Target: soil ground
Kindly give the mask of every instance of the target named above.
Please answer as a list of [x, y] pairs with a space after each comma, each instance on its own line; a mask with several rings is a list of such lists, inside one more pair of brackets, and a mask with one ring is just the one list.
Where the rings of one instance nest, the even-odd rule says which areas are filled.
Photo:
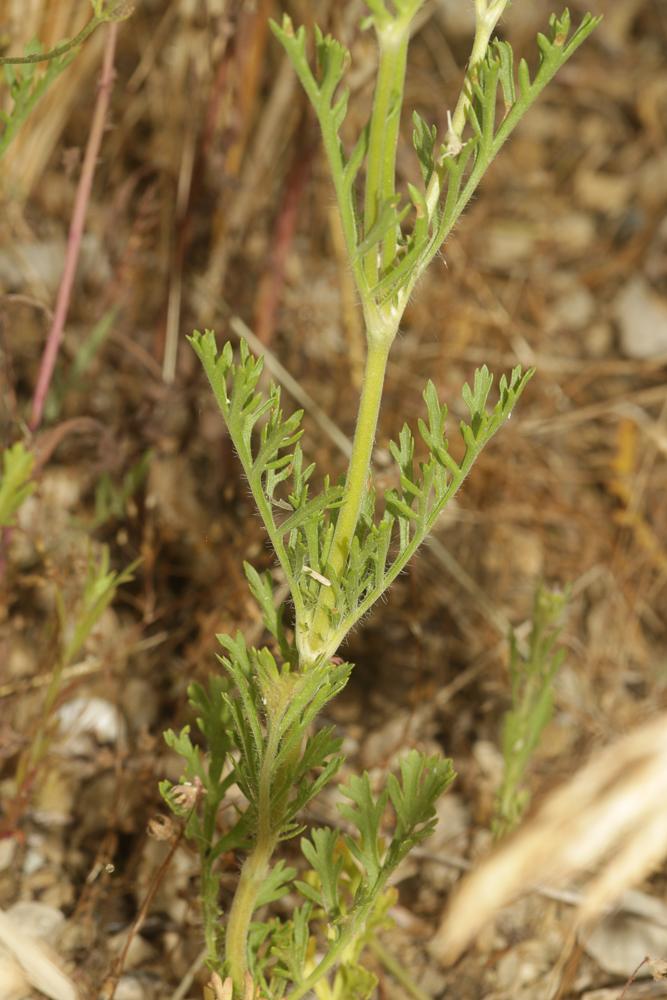
[[[185, 845], [156, 840], [148, 826], [163, 809], [156, 783], [180, 773], [160, 734], [190, 721], [186, 686], [216, 670], [216, 632], [243, 630], [259, 643], [262, 623], [245, 585], [241, 561], [271, 569], [273, 561], [218, 412], [185, 334], [199, 326], [236, 341], [244, 323], [346, 436], [352, 434], [363, 354], [362, 332], [317, 132], [305, 100], [265, 23], [286, 8], [298, 24], [312, 16], [352, 46], [352, 130], [368, 111], [374, 55], [371, 37], [358, 31], [361, 2], [143, 0], [119, 30], [110, 113], [94, 178], [77, 276], [45, 416], [32, 438], [39, 460], [36, 488], [4, 542], [0, 606], [0, 759], [4, 841], [0, 841], [0, 904], [20, 919], [17, 903], [43, 903], [48, 941], [85, 998], [114, 982], [117, 1000], [200, 997], [203, 983], [196, 861]], [[667, 9], [661, 0], [590, 0], [604, 21], [520, 125], [414, 297], [393, 350], [375, 455], [378, 483], [391, 479], [388, 441], [421, 414], [423, 384], [431, 377], [457, 419], [461, 386], [483, 362], [499, 374], [520, 363], [537, 371], [511, 421], [491, 444], [424, 550], [344, 650], [356, 667], [351, 683], [329, 712], [345, 737], [349, 767], [380, 775], [410, 745], [451, 755], [459, 775], [429, 848], [402, 868], [393, 930], [383, 939], [429, 997], [453, 1000], [667, 997], [664, 979], [626, 981], [645, 956], [667, 958], [666, 931], [642, 921], [572, 944], [572, 902], [533, 892], [499, 914], [454, 967], [443, 967], [426, 950], [462, 868], [486, 853], [501, 768], [500, 724], [509, 704], [508, 629], [526, 637], [538, 582], [572, 591], [561, 639], [567, 654], [555, 687], [555, 714], [529, 767], [533, 804], [579, 769], [590, 753], [664, 708], [667, 698]], [[0, 232], [0, 442], [23, 438], [60, 279], [83, 150], [87, 142], [107, 28], [97, 29], [27, 122], [2, 161]], [[456, 96], [471, 39], [466, 0], [431, 2], [411, 49], [406, 105], [441, 125]], [[71, 622], [90, 560], [104, 544], [116, 571], [142, 560], [62, 679], [48, 724], [48, 751], [19, 795], [15, 781], [18, 762], [45, 723], [45, 699], [59, 636], [57, 605]], [[35, 35], [48, 47], [76, 32], [87, 16], [86, 3], [8, 0], [0, 19], [0, 45], [14, 53]], [[543, 0], [515, 0], [502, 31], [530, 61], [550, 8]], [[306, 405], [304, 447], [321, 470], [344, 471], [344, 456], [321, 427], [317, 409]], [[382, 999], [407, 995], [372, 955]], [[11, 962], [0, 974], [0, 1000], [33, 995], [24, 983], [11, 987]], [[414, 172], [407, 115], [398, 166], [403, 181]], [[665, 881], [659, 871], [638, 888], [660, 903]], [[231, 857], [222, 885], [226, 904], [239, 860]], [[575, 19], [587, 8], [572, 0]], [[285, 406], [298, 405], [284, 386]]]

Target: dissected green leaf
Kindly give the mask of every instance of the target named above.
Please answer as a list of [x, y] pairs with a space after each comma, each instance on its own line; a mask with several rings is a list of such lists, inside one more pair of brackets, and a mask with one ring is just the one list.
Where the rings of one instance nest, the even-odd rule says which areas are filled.
[[340, 834], [333, 828], [316, 828], [311, 831], [310, 837], [301, 839], [301, 849], [304, 856], [319, 879], [319, 886], [316, 888], [302, 881], [296, 883], [302, 894], [324, 909], [330, 920], [334, 920], [337, 916], [340, 908], [339, 894], [340, 890], [340, 876], [343, 869], [344, 860], [340, 847]]
[[[274, 923], [272, 927], [273, 932], [270, 951], [271, 957], [277, 960], [273, 970], [272, 987], [279, 992], [271, 992], [271, 996], [282, 996], [281, 990], [284, 982], [290, 981], [297, 987], [304, 981], [310, 938], [310, 926], [312, 911], [312, 906], [309, 901], [301, 906], [294, 909], [291, 920], [279, 925]], [[278, 982], [275, 977], [281, 977]]]
[[[324, 561], [322, 547], [326, 542], [328, 519], [341, 502], [342, 486], [330, 487], [326, 480], [320, 496], [309, 497], [309, 483], [315, 465], [304, 466], [303, 454], [299, 445], [301, 410], [285, 417], [280, 404], [280, 389], [271, 383], [267, 394], [258, 389], [264, 361], [253, 356], [244, 340], [240, 342], [239, 361], [235, 362], [232, 347], [229, 341], [219, 353], [212, 331], [195, 332], [190, 340], [205, 369], [274, 549], [287, 579], [298, 620], [304, 620], [307, 602], [318, 593], [303, 572], [304, 563], [317, 572]], [[250, 575], [269, 630], [279, 629], [279, 622], [266, 604], [266, 585]], [[276, 516], [277, 509], [286, 511], [285, 516]], [[283, 656], [287, 652], [283, 631]], [[283, 498], [277, 492], [282, 483]]]
[[281, 859], [273, 866], [263, 882], [255, 904], [256, 909], [282, 898], [290, 890], [292, 881], [296, 874], [296, 870], [290, 867]]
[[[72, 51], [52, 59], [46, 63], [46, 69], [38, 69], [38, 62], [27, 62], [21, 65], [12, 65], [5, 63], [2, 67], [11, 102], [8, 112], [2, 114], [0, 132], [0, 160], [21, 127], [54, 81], [70, 64], [76, 53]], [[39, 56], [42, 52], [42, 47], [38, 40], [34, 39], [24, 47], [24, 57]]]
[[390, 773], [387, 780], [387, 788], [397, 819], [390, 852], [393, 864], [397, 863], [414, 845], [424, 840], [433, 832], [436, 822], [436, 802], [456, 777], [451, 760], [436, 756], [427, 757], [414, 748], [400, 760], [400, 780]]
[[382, 868], [381, 824], [388, 798], [388, 792], [383, 790], [378, 797], [373, 796], [368, 773], [364, 772], [362, 776], [352, 776], [347, 784], [341, 787], [342, 794], [353, 804], [338, 804], [341, 815], [359, 831], [359, 838], [346, 837], [346, 842], [349, 849], [362, 866], [369, 884], [373, 885], [378, 879]]

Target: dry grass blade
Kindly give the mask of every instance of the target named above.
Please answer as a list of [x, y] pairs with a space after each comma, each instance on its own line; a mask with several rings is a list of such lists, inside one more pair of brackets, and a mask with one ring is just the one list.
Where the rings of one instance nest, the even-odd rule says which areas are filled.
[[65, 975], [48, 953], [41, 942], [18, 928], [6, 914], [0, 912], [0, 942], [17, 960], [23, 969], [31, 985], [52, 1000], [77, 1000], [78, 993], [71, 979]]
[[600, 752], [567, 784], [552, 794], [530, 822], [475, 871], [465, 878], [452, 900], [430, 949], [435, 958], [447, 964], [456, 960], [482, 927], [497, 910], [539, 883], [552, 882], [583, 875], [585, 882], [577, 922], [586, 922], [614, 903], [623, 891], [653, 870], [667, 852], [667, 714], [661, 715]]

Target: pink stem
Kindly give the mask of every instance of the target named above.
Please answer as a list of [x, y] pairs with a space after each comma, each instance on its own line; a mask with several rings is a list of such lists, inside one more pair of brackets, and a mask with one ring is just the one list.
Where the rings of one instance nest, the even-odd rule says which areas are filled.
[[52, 378], [68, 312], [71, 294], [78, 263], [86, 215], [97, 161], [105, 126], [114, 73], [114, 58], [118, 26], [117, 22], [111, 22], [108, 27], [102, 71], [92, 122], [87, 144], [70, 226], [64, 269], [59, 288], [53, 319], [42, 358], [38, 379], [33, 398], [30, 422], [30, 428], [33, 432], [41, 423], [45, 401]]

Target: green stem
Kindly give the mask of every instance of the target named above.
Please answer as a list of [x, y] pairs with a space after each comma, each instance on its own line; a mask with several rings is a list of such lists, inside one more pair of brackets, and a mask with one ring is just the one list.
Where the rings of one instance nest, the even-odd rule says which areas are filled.
[[324, 976], [338, 966], [344, 959], [346, 951], [364, 929], [371, 910], [377, 897], [374, 893], [371, 901], [362, 906], [342, 932], [335, 943], [330, 944], [327, 952], [307, 978], [289, 994], [289, 1000], [300, 1000], [307, 995]]
[[225, 954], [235, 990], [242, 994], [247, 967], [248, 934], [258, 895], [269, 871], [269, 864], [277, 843], [277, 837], [272, 828], [270, 793], [271, 789], [271, 773], [278, 746], [277, 726], [270, 728], [261, 767], [259, 780], [257, 834], [255, 846], [244, 862], [230, 912], [226, 931]]
[[257, 897], [268, 872], [269, 862], [275, 846], [275, 839], [268, 842], [258, 842], [254, 850], [244, 862], [229, 917], [226, 936], [225, 952], [230, 974], [236, 990], [242, 993], [247, 967], [247, 952], [249, 927], [256, 905]]
[[[476, 26], [473, 44], [468, 64], [468, 71], [465, 82], [475, 73], [475, 68], [484, 58], [493, 32], [509, 1], [505, 0], [475, 0], [476, 14]], [[451, 121], [452, 130], [456, 138], [460, 141], [466, 121], [466, 114], [470, 101], [469, 88], [464, 84], [459, 96]]]
[[[338, 515], [326, 571], [335, 579], [340, 578], [345, 566], [368, 484], [372, 452], [378, 419], [388, 355], [391, 341], [384, 337], [376, 340], [369, 337], [369, 343], [363, 384], [351, 456], [347, 474], [343, 504]], [[299, 644], [302, 662], [311, 662], [326, 649], [330, 631], [329, 613], [333, 605], [334, 595], [332, 588], [323, 586], [320, 591], [319, 602], [308, 627]]]
[[346, 481], [344, 502], [337, 520], [328, 567], [336, 578], [342, 573], [356, 526], [364, 496], [367, 491], [372, 452], [377, 426], [389, 348], [384, 342], [370, 342], [368, 349], [364, 378], [351, 456]]
[[100, 24], [127, 19], [131, 15], [133, 8], [129, 0], [121, 0], [109, 10], [100, 14], [94, 14], [79, 32], [70, 40], [62, 43], [50, 51], [21, 56], [0, 56], [0, 65], [21, 65], [52, 61], [80, 46], [93, 32]]
[[76, 36], [70, 40], [59, 45], [48, 52], [31, 54], [26, 56], [10, 56], [0, 57], [0, 65], [8, 64], [13, 65], [31, 64], [53, 60], [80, 46], [105, 19], [97, 16], [93, 16]]
[[220, 882], [214, 870], [214, 861], [211, 856], [212, 851], [208, 848], [201, 852], [201, 892], [203, 925], [207, 960], [211, 967], [217, 969], [220, 958], [218, 948], [220, 909], [219, 911], [218, 897]]
[[[377, 220], [383, 203], [395, 195], [395, 165], [404, 87], [409, 37], [409, 21], [395, 21], [377, 30], [380, 53], [377, 80], [370, 126], [364, 206], [364, 233], [368, 233]], [[364, 268], [367, 281], [371, 288], [377, 283], [380, 264], [377, 248], [373, 247], [365, 256]], [[382, 251], [382, 267], [386, 268], [393, 262], [396, 251], [396, 231], [392, 229], [385, 238]]]
[[[476, 28], [465, 80], [460, 92], [454, 112], [449, 120], [449, 127], [447, 135], [448, 148], [454, 156], [460, 150], [462, 137], [466, 122], [467, 110], [470, 104], [470, 90], [468, 82], [475, 72], [475, 68], [485, 57], [492, 34], [509, 1], [509, 0], [475, 0], [476, 16]], [[439, 172], [435, 170], [427, 187], [426, 196], [427, 209], [431, 217], [435, 211], [441, 194], [441, 179]]]

